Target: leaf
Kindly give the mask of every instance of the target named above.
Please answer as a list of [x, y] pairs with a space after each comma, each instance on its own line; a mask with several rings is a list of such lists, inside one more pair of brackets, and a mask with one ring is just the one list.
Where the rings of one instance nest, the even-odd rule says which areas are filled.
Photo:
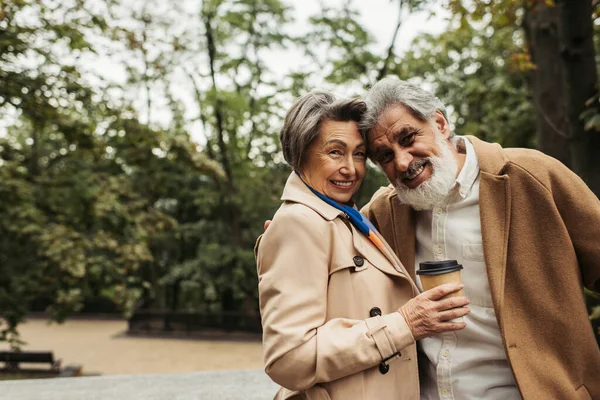
[[599, 320], [600, 318], [600, 306], [595, 306], [597, 307], [593, 307], [589, 317], [590, 320]]
[[585, 124], [584, 128], [586, 131], [593, 130], [600, 131], [600, 114], [595, 114], [593, 117], [589, 118]]

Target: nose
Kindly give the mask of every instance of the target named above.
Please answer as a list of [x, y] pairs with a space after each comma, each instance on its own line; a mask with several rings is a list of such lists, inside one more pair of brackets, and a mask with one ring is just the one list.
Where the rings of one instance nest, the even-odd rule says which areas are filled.
[[414, 159], [412, 155], [408, 150], [404, 149], [397, 149], [394, 154], [394, 161], [396, 169], [401, 172], [405, 172], [407, 170]]
[[340, 173], [346, 176], [351, 177], [355, 175], [356, 171], [356, 169], [353, 157], [348, 157], [344, 163], [344, 164], [340, 170]]

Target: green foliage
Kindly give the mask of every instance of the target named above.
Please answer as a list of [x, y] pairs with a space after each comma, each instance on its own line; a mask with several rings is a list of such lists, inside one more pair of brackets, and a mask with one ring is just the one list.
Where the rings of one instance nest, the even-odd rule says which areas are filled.
[[[112, 299], [127, 313], [133, 309], [147, 287], [144, 271], [155, 262], [152, 245], [155, 238], [177, 227], [177, 221], [155, 205], [166, 192], [177, 190], [171, 183], [170, 172], [180, 170], [199, 179], [203, 176], [219, 177], [219, 167], [197, 152], [190, 142], [147, 127], [129, 116], [130, 109], [114, 110], [102, 96], [84, 81], [79, 69], [63, 60], [84, 50], [93, 50], [84, 33], [95, 29], [103, 32], [107, 27], [103, 17], [89, 15], [85, 2], [67, 3], [54, 7], [44, 2], [11, 1], [2, 3], [1, 21], [3, 32], [0, 48], [0, 109], [10, 123], [5, 135], [0, 139], [0, 190], [4, 200], [0, 205], [0, 311], [0, 340], [7, 340], [14, 348], [22, 345], [16, 329], [33, 300], [43, 300], [52, 319], [62, 321], [68, 314], [80, 309], [87, 298], [102, 295]], [[80, 16], [57, 21], [56, 17], [68, 11]], [[57, 53], [66, 56], [59, 60]]]
[[[402, 57], [394, 48], [397, 30], [383, 52], [373, 51], [374, 37], [358, 22], [358, 3], [349, 1], [339, 7], [324, 6], [311, 20], [310, 33], [294, 36], [287, 33], [293, 9], [281, 0], [208, 0], [188, 3], [134, 2], [79, 0], [6, 0], [0, 3], [0, 110], [6, 131], [0, 135], [0, 268], [0, 339], [21, 347], [16, 328], [33, 302], [45, 304], [53, 320], [61, 321], [93, 298], [109, 298], [127, 314], [138, 307], [180, 310], [239, 310], [250, 313], [257, 312], [257, 286], [253, 246], [264, 225], [279, 207], [281, 192], [289, 172], [280, 153], [278, 134], [284, 114], [294, 99], [314, 87], [341, 87], [356, 95], [388, 73], [431, 86], [451, 109], [455, 128], [458, 134], [472, 134], [510, 146], [534, 146], [534, 114], [525, 76], [532, 66], [520, 28], [522, 6], [511, 1], [481, 2], [447, 1], [453, 12], [447, 31], [440, 35], [421, 35]], [[284, 74], [272, 69], [265, 54], [294, 47], [305, 51], [305, 62]], [[122, 61], [124, 79], [111, 79], [77, 60], [97, 60], [98, 55]], [[365, 204], [377, 188], [387, 183], [382, 174], [371, 166], [356, 199], [359, 206]], [[435, 2], [398, 0], [398, 29], [408, 13], [428, 7]], [[583, 116], [590, 127], [596, 129], [597, 115], [591, 112]], [[194, 130], [196, 143], [189, 138]]]
[[497, 142], [510, 147], [535, 147], [535, 117], [527, 83], [528, 60], [523, 35], [521, 31], [518, 6], [510, 2], [486, 3], [476, 2], [470, 7], [460, 2], [450, 1], [455, 13], [449, 23], [449, 29], [440, 35], [423, 34], [412, 44], [412, 49], [394, 63], [393, 72], [404, 79], [414, 79], [419, 83], [431, 86], [440, 99], [451, 109], [451, 118], [457, 133], [463, 135], [474, 135], [489, 141]]

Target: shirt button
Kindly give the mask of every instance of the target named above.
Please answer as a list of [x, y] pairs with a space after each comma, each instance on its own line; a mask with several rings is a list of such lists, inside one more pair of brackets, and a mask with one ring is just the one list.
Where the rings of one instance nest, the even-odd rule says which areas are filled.
[[466, 190], [464, 189], [460, 189], [459, 193], [464, 196], [466, 194]]
[[446, 350], [445, 351], [444, 350], [442, 354], [443, 356], [443, 357], [447, 358], [449, 356], [449, 352], [450, 351]]
[[441, 391], [443, 395], [448, 395], [449, 391], [446, 389], [442, 389], [442, 391]]
[[440, 247], [439, 246], [436, 250], [437, 254], [442, 254], [443, 249]]
[[438, 207], [436, 211], [437, 211], [438, 214], [442, 214], [443, 210], [441, 207]]

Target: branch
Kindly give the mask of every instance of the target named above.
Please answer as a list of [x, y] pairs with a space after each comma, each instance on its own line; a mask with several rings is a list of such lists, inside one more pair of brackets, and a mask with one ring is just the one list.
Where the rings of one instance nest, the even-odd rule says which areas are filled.
[[232, 185], [232, 173], [227, 151], [227, 147], [224, 138], [223, 118], [222, 101], [218, 95], [218, 91], [216, 81], [216, 72], [215, 68], [216, 54], [216, 47], [212, 27], [212, 20], [215, 14], [211, 12], [205, 12], [204, 17], [205, 33], [207, 42], [211, 79], [214, 92], [215, 90], [216, 103], [214, 107], [216, 122], [218, 144], [221, 155], [221, 160], [228, 182]]
[[[255, 112], [256, 98], [253, 96], [252, 91], [256, 93], [258, 92], [258, 88], [262, 81], [262, 74], [263, 72], [258, 55], [258, 50], [259, 44], [258, 40], [260, 36], [256, 34], [254, 27], [254, 20], [251, 25], [250, 31], [254, 53], [256, 63], [255, 65], [257, 74], [255, 83], [249, 94], [250, 98], [251, 124], [251, 128], [246, 148], [246, 158], [250, 159], [249, 158], [250, 151], [256, 130], [256, 122], [254, 116]], [[256, 6], [253, 2], [253, 15], [255, 21], [257, 16], [256, 10]]]
[[202, 98], [201, 91], [192, 73], [188, 71], [184, 66], [182, 68], [192, 83], [194, 90], [195, 97], [198, 105], [199, 118], [204, 129], [206, 141], [207, 141], [207, 153], [210, 159], [216, 160], [215, 154], [212, 150], [210, 137], [208, 135], [206, 128], [206, 119], [202, 111]]
[[399, 0], [399, 6], [398, 15], [396, 27], [393, 34], [392, 39], [388, 48], [387, 54], [383, 64], [377, 75], [376, 80], [377, 81], [381, 80], [387, 73], [388, 67], [391, 60], [394, 54], [394, 47], [397, 36], [400, 28], [402, 24], [402, 11], [404, 4], [404, 0]]

